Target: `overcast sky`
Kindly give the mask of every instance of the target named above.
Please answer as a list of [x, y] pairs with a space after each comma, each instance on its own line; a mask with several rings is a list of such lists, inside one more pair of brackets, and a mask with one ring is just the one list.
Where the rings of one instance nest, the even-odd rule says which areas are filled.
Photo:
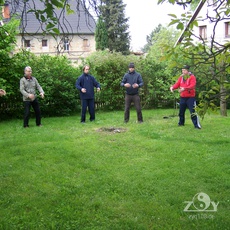
[[131, 39], [131, 46], [130, 46], [133, 51], [138, 51], [147, 43], [146, 36], [150, 34], [159, 24], [166, 26], [171, 21], [169, 16], [166, 14], [173, 14], [180, 15], [184, 11], [182, 7], [177, 5], [173, 5], [166, 3], [157, 6], [157, 0], [123, 0], [123, 3], [126, 4], [126, 12], [125, 10], [126, 15], [129, 19], [129, 28]]

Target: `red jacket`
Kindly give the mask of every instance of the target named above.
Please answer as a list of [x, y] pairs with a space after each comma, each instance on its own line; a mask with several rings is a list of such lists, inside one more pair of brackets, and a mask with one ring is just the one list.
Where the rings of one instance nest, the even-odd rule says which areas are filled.
[[192, 74], [191, 73], [190, 77], [185, 80], [182, 75], [178, 78], [177, 82], [173, 85], [173, 89], [182, 88], [186, 89], [180, 93], [180, 96], [183, 97], [195, 97], [195, 91], [196, 81], [196, 77]]

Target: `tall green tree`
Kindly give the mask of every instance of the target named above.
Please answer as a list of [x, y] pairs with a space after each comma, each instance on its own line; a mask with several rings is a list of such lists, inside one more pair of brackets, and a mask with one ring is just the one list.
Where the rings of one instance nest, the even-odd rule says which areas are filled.
[[162, 27], [162, 26], [160, 23], [150, 34], [146, 36], [146, 39], [147, 43], [142, 49], [143, 52], [147, 53], [150, 49], [151, 46], [153, 45], [154, 41], [153, 39], [155, 34], [159, 33]]
[[130, 47], [130, 36], [128, 31], [129, 25], [127, 24], [128, 20], [129, 19], [125, 17], [125, 5], [122, 0], [102, 0], [102, 4], [100, 8], [100, 13], [106, 27], [108, 38], [108, 44], [107, 48], [111, 51], [120, 52], [126, 55], [130, 53], [129, 49]]
[[99, 18], [96, 25], [95, 39], [96, 41], [96, 50], [106, 50], [104, 49], [108, 48], [108, 35], [105, 23], [103, 19], [101, 18], [103, 17], [99, 17]]

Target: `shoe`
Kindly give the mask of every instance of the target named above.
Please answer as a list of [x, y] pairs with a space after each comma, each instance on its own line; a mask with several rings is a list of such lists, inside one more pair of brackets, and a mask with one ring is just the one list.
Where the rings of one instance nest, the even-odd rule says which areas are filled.
[[138, 121], [139, 124], [140, 122], [140, 124], [144, 122], [142, 121]]
[[195, 127], [195, 129], [201, 129], [201, 127]]
[[82, 121], [80, 122], [84, 124], [85, 122], [86, 121]]
[[40, 127], [43, 126], [41, 125], [43, 124], [40, 124], [36, 126]]
[[29, 128], [29, 126], [24, 126], [24, 128]]
[[184, 126], [184, 124], [178, 124], [178, 128], [180, 126]]

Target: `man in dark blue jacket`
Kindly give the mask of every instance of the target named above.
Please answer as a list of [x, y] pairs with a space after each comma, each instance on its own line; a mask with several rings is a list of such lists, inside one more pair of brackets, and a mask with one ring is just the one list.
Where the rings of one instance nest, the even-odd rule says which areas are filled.
[[100, 91], [100, 85], [93, 76], [89, 75], [89, 72], [90, 68], [87, 64], [83, 69], [83, 74], [77, 79], [76, 83], [76, 87], [80, 92], [80, 96], [82, 103], [82, 104], [81, 122], [84, 123], [85, 123], [87, 107], [90, 115], [90, 121], [94, 121], [95, 119], [95, 115], [94, 96], [94, 87], [96, 87], [98, 92]]
[[129, 66], [129, 72], [125, 74], [120, 85], [126, 88], [125, 103], [125, 107], [124, 120], [126, 124], [129, 120], [130, 114], [130, 107], [132, 102], [133, 102], [137, 112], [137, 118], [139, 123], [142, 123], [143, 121], [142, 113], [141, 109], [140, 98], [138, 94], [138, 89], [144, 85], [143, 80], [141, 74], [135, 71], [135, 68], [134, 63], [130, 63]]

